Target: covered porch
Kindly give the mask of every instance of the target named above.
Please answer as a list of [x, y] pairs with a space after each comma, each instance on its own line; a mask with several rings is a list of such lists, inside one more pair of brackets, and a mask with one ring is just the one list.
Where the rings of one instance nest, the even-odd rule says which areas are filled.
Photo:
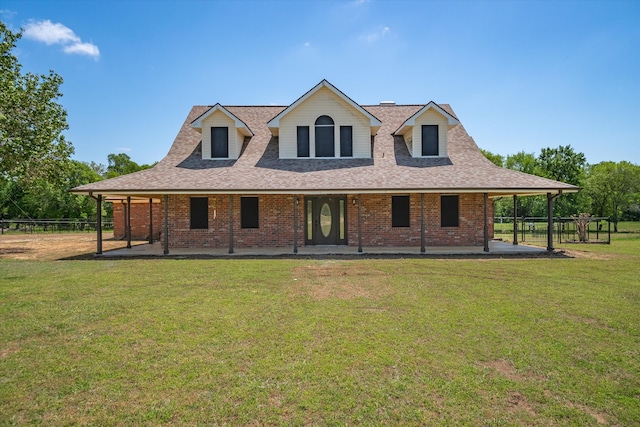
[[[233, 207], [235, 198], [240, 195], [227, 194], [222, 197], [228, 198], [228, 227], [227, 246], [210, 247], [206, 245], [190, 247], [171, 247], [169, 237], [172, 231], [169, 225], [172, 221], [168, 214], [169, 195], [128, 195], [117, 199], [126, 206], [124, 222], [126, 228], [127, 248], [123, 251], [131, 251], [132, 255], [144, 256], [167, 255], [183, 256], [198, 255], [213, 256], [238, 254], [244, 256], [299, 254], [303, 255], [360, 254], [447, 254], [451, 255], [472, 254], [477, 252], [503, 254], [540, 252], [541, 248], [519, 245], [517, 223], [514, 221], [513, 242], [508, 244], [493, 241], [492, 212], [492, 201], [494, 197], [506, 197], [505, 193], [473, 191], [465, 194], [474, 193], [481, 197], [482, 209], [475, 225], [481, 230], [480, 241], [472, 245], [430, 245], [426, 235], [425, 206], [425, 197], [429, 192], [414, 193], [418, 198], [419, 214], [416, 225], [419, 230], [419, 245], [405, 246], [400, 242], [396, 245], [369, 245], [363, 242], [363, 219], [361, 198], [368, 193], [350, 193], [339, 199], [340, 203], [351, 207], [355, 214], [350, 215], [353, 219], [351, 228], [357, 237], [349, 243], [335, 245], [331, 244], [310, 244], [298, 235], [307, 236], [305, 224], [299, 217], [306, 218], [307, 214], [302, 205], [306, 205], [305, 200], [310, 201], [304, 194], [287, 194], [290, 198], [291, 219], [286, 228], [292, 229], [291, 237], [272, 247], [236, 247], [234, 243], [234, 231], [238, 225], [234, 225]], [[149, 238], [149, 245], [145, 245], [144, 249], [139, 246], [134, 250], [131, 241], [131, 211], [130, 206], [134, 203], [148, 203], [149, 237], [154, 235], [154, 220], [161, 211], [162, 238], [160, 242], [155, 242], [153, 238]], [[548, 221], [547, 252], [553, 252], [553, 201], [562, 194], [561, 190], [556, 193], [546, 193], [548, 205]], [[103, 254], [101, 227], [97, 226], [97, 255]], [[98, 210], [97, 224], [101, 223], [101, 205], [105, 199], [103, 195], [92, 196], [97, 201]], [[514, 206], [516, 211], [518, 195], [512, 194]], [[541, 192], [526, 192], [520, 195], [533, 195]], [[158, 213], [153, 214], [154, 206], [161, 207]], [[123, 252], [111, 256], [124, 256]]]

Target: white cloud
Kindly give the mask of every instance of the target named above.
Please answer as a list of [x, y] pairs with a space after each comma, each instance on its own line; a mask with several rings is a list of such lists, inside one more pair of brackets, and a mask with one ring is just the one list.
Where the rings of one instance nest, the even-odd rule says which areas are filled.
[[379, 39], [385, 37], [389, 32], [390, 34], [390, 27], [386, 26], [376, 31], [366, 34], [360, 37], [360, 39], [365, 41], [369, 43], [373, 43], [377, 41]]
[[91, 43], [78, 43], [71, 45], [64, 47], [64, 52], [72, 54], [73, 53], [79, 54], [83, 54], [95, 57], [95, 58], [99, 57], [100, 53], [98, 47]]
[[303, 46], [305, 47], [309, 47], [311, 46], [310, 42], [305, 42]]
[[70, 54], [81, 54], [91, 56], [97, 59], [100, 54], [98, 47], [92, 43], [82, 42], [81, 38], [76, 35], [73, 30], [60, 23], [53, 23], [49, 20], [39, 21], [35, 21], [31, 20], [25, 25], [23, 34], [26, 38], [42, 42], [48, 45], [58, 44], [63, 45], [64, 52]]

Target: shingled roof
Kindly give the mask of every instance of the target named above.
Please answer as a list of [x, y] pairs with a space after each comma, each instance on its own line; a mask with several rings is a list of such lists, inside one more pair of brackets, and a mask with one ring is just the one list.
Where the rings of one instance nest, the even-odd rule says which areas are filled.
[[[245, 140], [240, 157], [236, 160], [202, 160], [201, 133], [191, 127], [192, 122], [209, 110], [213, 106], [195, 106], [188, 115], [166, 157], [150, 169], [77, 187], [71, 191], [82, 194], [120, 195], [145, 197], [161, 194], [205, 194], [224, 193], [249, 194], [272, 193], [306, 194], [323, 193], [345, 194], [350, 193], [400, 193], [423, 192], [451, 193], [472, 192], [488, 193], [492, 196], [519, 194], [524, 195], [579, 191], [576, 186], [498, 167], [485, 158], [462, 124], [458, 123], [448, 131], [448, 158], [412, 158], [401, 136], [393, 135], [408, 119], [427, 105], [390, 105], [360, 106], [382, 122], [373, 143], [372, 158], [278, 159], [278, 139], [272, 136], [267, 123], [287, 108], [286, 106], [224, 106], [226, 110], [238, 118], [253, 132], [253, 136]], [[453, 117], [458, 118], [448, 104], [436, 104]]]

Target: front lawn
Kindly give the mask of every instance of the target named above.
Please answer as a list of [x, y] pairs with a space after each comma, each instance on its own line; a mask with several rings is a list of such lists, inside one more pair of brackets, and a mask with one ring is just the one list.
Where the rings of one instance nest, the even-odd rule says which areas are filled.
[[147, 425], [167, 424], [240, 425], [374, 425], [638, 425], [640, 419], [640, 241], [637, 236], [603, 245], [571, 246], [576, 258], [556, 256], [531, 259], [180, 260], [19, 261], [0, 258], [0, 425], [44, 424]]

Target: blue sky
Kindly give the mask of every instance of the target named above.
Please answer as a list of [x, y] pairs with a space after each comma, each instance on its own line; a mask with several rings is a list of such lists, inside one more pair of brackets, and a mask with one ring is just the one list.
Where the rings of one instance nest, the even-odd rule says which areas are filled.
[[604, 160], [640, 162], [640, 2], [636, 1], [330, 1], [80, 1], [1, 1], [0, 18], [13, 30], [26, 29], [15, 52], [25, 71], [45, 73], [51, 68], [64, 78], [62, 103], [68, 113], [67, 138], [73, 142], [78, 160], [105, 163], [108, 153], [126, 152], [137, 163], [151, 163], [165, 156], [192, 105], [288, 105], [325, 78], [361, 105], [377, 104], [384, 99], [404, 104], [450, 103], [468, 132], [482, 149], [505, 155], [523, 151], [538, 154], [542, 148], [569, 144], [594, 164]]

